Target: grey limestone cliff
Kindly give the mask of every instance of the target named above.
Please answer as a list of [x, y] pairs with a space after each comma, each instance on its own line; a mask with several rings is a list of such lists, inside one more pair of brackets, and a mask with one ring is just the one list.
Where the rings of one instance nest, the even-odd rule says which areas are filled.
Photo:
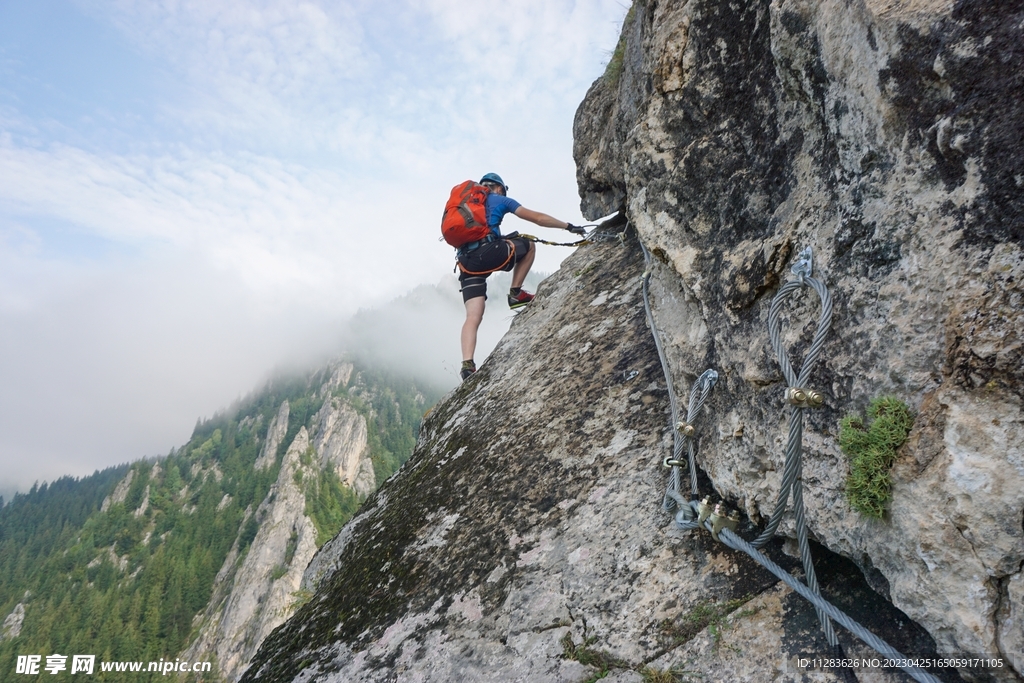
[[[769, 410], [780, 394], [781, 375], [758, 342], [763, 333], [768, 304], [796, 251], [811, 246], [836, 303], [834, 329], [812, 382], [827, 395], [826, 407], [815, 417], [804, 474], [812, 531], [825, 545], [856, 560], [900, 609], [926, 627], [944, 652], [999, 655], [1018, 661], [1016, 669], [992, 672], [998, 678], [1020, 678], [1024, 518], [1024, 251], [1024, 8], [1017, 2], [901, 2], [637, 3], [626, 36], [622, 74], [617, 83], [598, 81], [576, 116], [576, 152], [584, 211], [595, 216], [623, 206], [646, 244], [657, 254], [658, 322], [669, 338], [673, 372], [681, 383], [710, 364], [724, 377], [715, 393], [725, 410], [702, 464], [718, 491], [756, 519], [768, 516], [778, 493], [782, 446], [778, 415]], [[897, 394], [918, 412], [913, 432], [893, 471], [893, 503], [884, 523], [852, 512], [842, 496], [847, 464], [836, 443], [837, 420], [881, 394]], [[806, 344], [814, 301], [808, 301], [787, 321], [789, 342]]]
[[[370, 498], [356, 517], [312, 559], [303, 582], [316, 594], [294, 617], [268, 637], [243, 680], [420, 681], [580, 681], [594, 675], [593, 657], [600, 656], [620, 680], [641, 680], [643, 671], [690, 670], [710, 677], [728, 671], [739, 680], [802, 680], [792, 658], [817, 647], [813, 610], [746, 558], [702, 536], [675, 531], [661, 508], [665, 469], [660, 465], [669, 445], [666, 387], [642, 306], [640, 283], [643, 261], [635, 238], [581, 250], [544, 283], [532, 308], [517, 316], [508, 334], [475, 376], [441, 402], [426, 416], [414, 457]], [[847, 586], [859, 573], [832, 563], [827, 584], [843, 589], [844, 604], [900, 645], [935, 651], [926, 634], [861, 583]], [[775, 544], [771, 552], [778, 561], [796, 566]]]
[[0, 640], [8, 638], [13, 639], [19, 636], [24, 622], [25, 614], [24, 602], [19, 602], [12, 611], [4, 620], [0, 627]]
[[309, 438], [303, 426], [287, 450], [277, 482], [255, 513], [260, 524], [257, 534], [240, 565], [236, 568], [239, 558], [236, 552], [230, 553], [218, 577], [223, 582], [230, 578], [230, 591], [220, 603], [211, 602], [201, 635], [184, 655], [193, 659], [214, 655], [221, 673], [227, 680], [235, 680], [265, 636], [290, 615], [303, 569], [316, 550], [316, 529], [305, 513], [305, 497], [300, 485], [302, 475], [313, 475], [312, 466], [303, 462], [302, 456], [309, 446]]

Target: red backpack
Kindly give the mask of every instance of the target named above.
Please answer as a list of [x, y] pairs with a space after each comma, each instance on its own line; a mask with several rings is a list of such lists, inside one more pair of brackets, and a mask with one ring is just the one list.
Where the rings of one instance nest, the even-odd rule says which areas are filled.
[[468, 180], [454, 187], [445, 208], [441, 226], [442, 236], [447, 243], [456, 248], [484, 238], [490, 233], [487, 223], [485, 204], [489, 191], [487, 186]]

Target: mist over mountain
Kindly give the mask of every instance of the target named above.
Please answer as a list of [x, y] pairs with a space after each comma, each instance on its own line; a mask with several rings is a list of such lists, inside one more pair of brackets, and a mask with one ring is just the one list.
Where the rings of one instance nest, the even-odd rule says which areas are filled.
[[[458, 372], [462, 361], [459, 340], [465, 312], [456, 275], [448, 275], [435, 285], [422, 285], [380, 307], [361, 310], [354, 315], [344, 328], [341, 345], [347, 355], [369, 365], [384, 367], [401, 374], [407, 374], [444, 389], [454, 387], [459, 381]], [[506, 307], [505, 294], [510, 286], [511, 276], [507, 273], [496, 273], [489, 278], [487, 310], [479, 330], [476, 360], [480, 366], [508, 329], [515, 314]], [[534, 292], [547, 273], [530, 273], [524, 287]]]
[[[288, 375], [283, 372], [212, 417], [198, 422], [189, 441], [160, 458], [144, 458], [80, 478], [65, 476], [15, 496], [0, 513], [0, 672], [13, 672], [29, 658], [69, 652], [95, 656], [102, 666], [117, 660], [154, 661], [181, 658], [211, 666], [194, 681], [236, 680], [263, 638], [306, 599], [299, 582], [315, 550], [335, 535], [367, 497], [400, 467], [412, 452], [421, 417], [443, 392], [381, 368], [361, 367], [337, 358], [321, 367]], [[107, 681], [132, 680], [131, 676], [108, 676], [111, 670], [101, 669]]]
[[[0, 494], [8, 503], [17, 492], [27, 492], [34, 483], [51, 482], [63, 476], [85, 477], [94, 471], [147, 457], [158, 457], [187, 441], [196, 420], [211, 417], [275, 377], [305, 372], [343, 354], [368, 364], [412, 375], [441, 390], [456, 386], [461, 358], [459, 336], [465, 314], [456, 276], [449, 273], [434, 285], [424, 284], [387, 303], [362, 309], [346, 321], [326, 321], [321, 327], [295, 324], [279, 335], [306, 340], [302, 352], [293, 351], [298, 342], [277, 346], [281, 356], [274, 369], [253, 373], [239, 357], [249, 352], [237, 349], [234, 359], [225, 347], [222, 365], [197, 361], [187, 382], [168, 375], [174, 356], [139, 376], [130, 363], [107, 359], [94, 365], [112, 364], [104, 376], [96, 370], [88, 381], [65, 388], [65, 407], [61, 414], [63, 428], [51, 434], [37, 424], [42, 416], [13, 405], [0, 423], [5, 430], [0, 447]], [[489, 279], [490, 304], [480, 329], [476, 360], [480, 365], [507, 330], [514, 315], [505, 305], [504, 294], [510, 285], [510, 274], [499, 272]], [[57, 380], [49, 375], [70, 372], [65, 359], [58, 359], [40, 375], [41, 386], [52, 386]], [[525, 287], [533, 292], [546, 274], [531, 274]], [[207, 341], [219, 334], [215, 326], [200, 335]], [[253, 330], [252, 337], [267, 343], [267, 333]], [[202, 397], [193, 396], [197, 386], [205, 392]], [[232, 318], [223, 324], [237, 324]], [[178, 349], [178, 355], [192, 352]], [[182, 394], [181, 385], [190, 389]]]

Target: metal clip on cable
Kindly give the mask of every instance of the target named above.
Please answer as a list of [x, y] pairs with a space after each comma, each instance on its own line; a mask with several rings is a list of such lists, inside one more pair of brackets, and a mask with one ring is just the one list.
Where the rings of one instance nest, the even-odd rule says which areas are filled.
[[813, 249], [809, 246], [803, 249], [797, 256], [797, 260], [791, 267], [791, 273], [797, 276], [802, 285], [805, 281], [805, 279], [811, 277], [813, 273]]
[[[688, 466], [691, 486], [690, 491], [691, 499], [698, 497], [698, 486], [696, 468], [696, 429], [693, 423], [709, 396], [718, 379], [718, 373], [712, 369], [707, 369], [692, 385], [688, 405], [686, 419], [675, 423], [675, 444], [673, 456], [665, 459], [664, 464], [672, 468], [670, 479], [663, 505], [667, 512], [677, 508], [677, 522], [680, 527], [687, 529], [696, 528], [692, 506], [679, 503], [686, 500], [680, 491], [681, 485], [681, 467]], [[682, 461], [680, 457], [685, 446], [687, 453], [687, 461]]]
[[785, 398], [786, 402], [792, 405], [803, 408], [816, 408], [821, 407], [824, 403], [824, 396], [820, 393], [812, 389], [787, 387], [785, 394]]

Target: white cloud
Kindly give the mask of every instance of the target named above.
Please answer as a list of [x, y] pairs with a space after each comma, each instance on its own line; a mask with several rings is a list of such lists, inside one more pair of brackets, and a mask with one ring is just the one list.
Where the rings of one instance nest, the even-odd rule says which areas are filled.
[[[170, 248], [190, 252], [237, 277], [257, 292], [283, 287], [302, 291], [336, 286], [367, 297], [374, 291], [394, 295], [409, 288], [396, 282], [391, 290], [365, 282], [368, 253], [379, 257], [382, 237], [398, 242], [416, 227], [402, 223], [402, 217], [416, 212], [414, 195], [403, 195], [379, 182], [353, 187], [335, 173], [286, 165], [276, 160], [248, 155], [230, 158], [105, 158], [58, 144], [48, 151], [0, 146], [0, 200], [8, 209], [0, 214], [48, 215], [104, 239], [147, 249]], [[417, 249], [399, 247], [392, 252], [397, 270], [416, 272], [422, 259]]]
[[[250, 389], [279, 361], [324, 353], [335, 344], [343, 317], [451, 273], [452, 251], [438, 241], [440, 212], [452, 184], [493, 170], [501, 173], [524, 205], [576, 223], [579, 219], [571, 145], [572, 114], [614, 43], [623, 9], [616, 0], [478, 3], [437, 0], [324, 2], [197, 0], [71, 0], [100, 25], [113, 25], [151, 70], [152, 102], [122, 96], [116, 108], [87, 109], [31, 115], [31, 62], [5, 59], [2, 69], [15, 77], [0, 92], [0, 331], [6, 354], [0, 365], [0, 467], [18, 460], [21, 484], [165, 451], [185, 439], [196, 417], [208, 414]], [[553, 271], [567, 251], [542, 247], [535, 269]], [[446, 318], [430, 335], [437, 349], [459, 337]], [[504, 227], [561, 237], [510, 218]], [[112, 73], [109, 88], [122, 87]]]
[[44, 283], [27, 308], [0, 310], [0, 374], [6, 381], [0, 396], [0, 456], [3, 460], [4, 483], [31, 484], [33, 480], [66, 474], [83, 475], [94, 469], [146, 455], [157, 455], [186, 440], [197, 417], [208, 416], [251, 388], [285, 357], [308, 361], [327, 351], [338, 334], [340, 321], [292, 300], [286, 303], [248, 299], [231, 278], [198, 267], [192, 260], [166, 257], [162, 260], [83, 266], [71, 272], [44, 264], [36, 271], [59, 276], [61, 283]]

